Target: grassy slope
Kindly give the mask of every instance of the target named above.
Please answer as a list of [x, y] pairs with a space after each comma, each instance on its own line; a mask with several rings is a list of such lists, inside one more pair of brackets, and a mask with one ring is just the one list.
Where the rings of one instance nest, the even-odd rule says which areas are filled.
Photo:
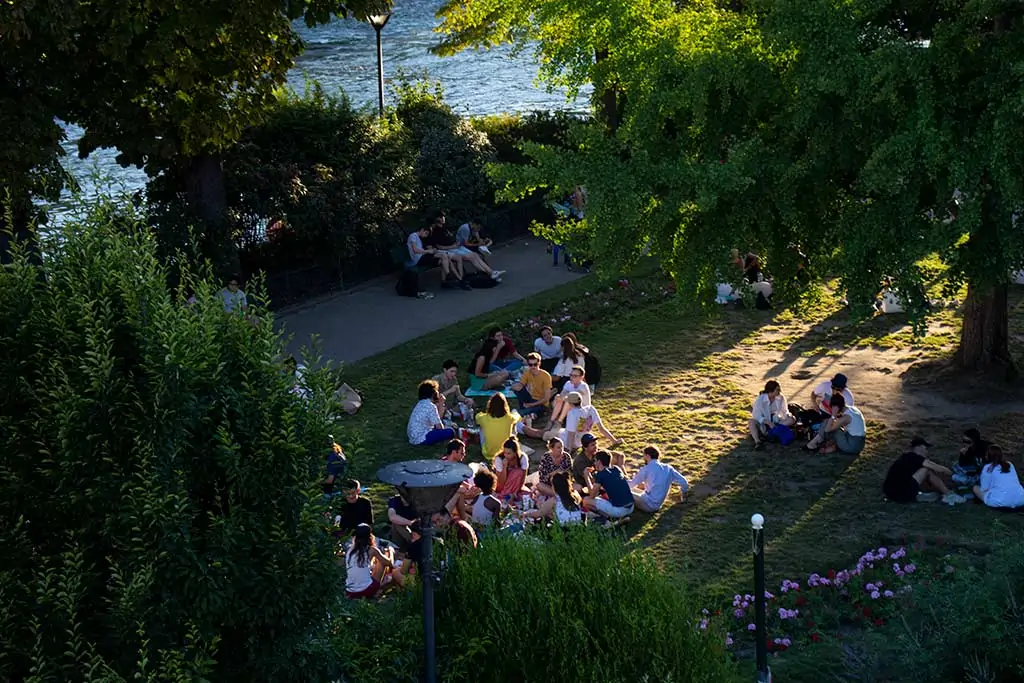
[[[957, 316], [949, 309], [938, 314], [925, 338], [915, 343], [896, 315], [855, 326], [828, 296], [784, 311], [723, 310], [706, 316], [685, 312], [670, 298], [614, 312], [581, 337], [601, 358], [605, 376], [594, 402], [615, 434], [625, 438], [632, 469], [639, 465], [638, 453], [645, 443], [659, 444], [669, 460], [689, 477], [695, 496], [684, 505], [670, 504], [655, 516], [636, 515], [629, 530], [665, 564], [714, 593], [728, 594], [749, 584], [749, 517], [759, 511], [769, 517], [768, 583], [845, 564], [873, 545], [923, 538], [933, 542], [974, 545], [1005, 539], [1016, 520], [1001, 518], [978, 506], [898, 506], [883, 504], [879, 485], [888, 465], [915, 427], [888, 423], [885, 415], [868, 414], [872, 437], [860, 458], [809, 456], [795, 449], [754, 454], [744, 434], [751, 400], [764, 381], [759, 365], [767, 358], [826, 360], [854, 349], [877, 351], [882, 357], [901, 354], [900, 363], [947, 355], [956, 341]], [[377, 467], [390, 461], [435, 456], [435, 452], [407, 446], [404, 428], [418, 381], [436, 372], [445, 357], [467, 362], [483, 329], [534, 315], [539, 304], [555, 297], [583, 307], [598, 284], [593, 275], [561, 289], [438, 331], [345, 369], [346, 380], [364, 392], [366, 403], [361, 413], [347, 422], [346, 443], [356, 476], [370, 485]], [[1024, 420], [1019, 414], [1001, 415], [998, 405], [983, 423], [1008, 445]], [[1024, 321], [1014, 297], [1014, 330]], [[375, 484], [372, 493], [380, 501], [389, 491]]]

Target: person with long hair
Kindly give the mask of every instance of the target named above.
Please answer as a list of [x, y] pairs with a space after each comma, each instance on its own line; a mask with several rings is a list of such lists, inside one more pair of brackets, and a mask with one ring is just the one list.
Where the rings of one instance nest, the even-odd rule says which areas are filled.
[[997, 508], [1016, 508], [1024, 506], [1024, 489], [1012, 463], [1008, 460], [999, 446], [989, 445], [986, 455], [987, 462], [982, 469], [980, 483], [973, 487], [974, 495], [987, 506]]
[[377, 596], [390, 577], [388, 573], [395, 565], [393, 551], [389, 548], [383, 551], [377, 545], [376, 539], [369, 524], [362, 523], [356, 527], [351, 546], [345, 554], [346, 572], [346, 594], [349, 599], [373, 598]]
[[558, 523], [563, 525], [580, 524], [584, 519], [583, 515], [582, 500], [578, 493], [571, 486], [569, 474], [564, 472], [557, 472], [552, 477], [552, 485], [555, 492], [553, 516]]
[[496, 493], [499, 498], [506, 497], [514, 497], [518, 496], [523, 487], [529, 467], [529, 458], [521, 451], [519, 441], [514, 437], [510, 437], [504, 442], [502, 451], [494, 457], [492, 465], [497, 477], [497, 489]]
[[581, 367], [585, 370], [585, 358], [583, 353], [575, 343], [571, 337], [566, 336], [561, 339], [560, 346], [560, 353], [558, 361], [551, 373], [553, 381], [554, 388], [560, 391], [569, 379], [574, 367]]
[[497, 352], [498, 342], [492, 338], [487, 338], [474, 356], [470, 366], [470, 391], [479, 391], [500, 388], [509, 378], [509, 372], [503, 369], [491, 371], [492, 361]]
[[476, 421], [480, 429], [481, 448], [486, 461], [490, 461], [495, 456], [500, 453], [506, 440], [513, 435], [516, 424], [520, 421], [520, 417], [511, 411], [507, 400], [502, 393], [494, 393], [488, 400], [486, 408], [476, 414]]
[[763, 438], [777, 425], [792, 426], [796, 421], [795, 417], [789, 412], [787, 400], [781, 391], [780, 383], [775, 380], [769, 380], [765, 385], [764, 389], [753, 402], [752, 417], [748, 425], [749, 432], [754, 442], [754, 450], [761, 450], [764, 446]]

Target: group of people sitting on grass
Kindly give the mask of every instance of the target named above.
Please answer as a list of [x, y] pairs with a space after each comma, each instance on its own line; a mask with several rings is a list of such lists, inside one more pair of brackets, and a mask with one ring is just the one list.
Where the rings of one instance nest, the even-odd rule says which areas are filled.
[[[951, 505], [965, 502], [967, 498], [953, 490], [958, 485], [989, 507], [1014, 509], [1024, 507], [1024, 490], [1013, 466], [1006, 458], [1001, 448], [982, 438], [978, 430], [973, 428], [964, 433], [964, 444], [957, 463], [950, 469], [928, 459], [929, 444], [922, 436], [911, 440], [910, 449], [892, 464], [884, 481], [883, 491], [888, 501], [909, 502], [939, 499]], [[841, 373], [816, 385], [811, 395], [816, 409], [808, 410], [788, 403], [777, 380], [770, 380], [754, 401], [748, 429], [756, 450], [762, 450], [767, 440], [788, 444], [802, 433], [810, 438], [803, 450], [824, 453], [859, 454], [865, 446], [867, 432], [864, 416], [854, 405], [854, 397], [848, 387], [846, 376]]]
[[407, 267], [419, 266], [425, 268], [440, 266], [442, 273], [442, 287], [473, 289], [465, 270], [465, 264], [470, 265], [487, 278], [499, 283], [505, 271], [493, 269], [484, 258], [489, 255], [492, 241], [481, 236], [481, 224], [476, 219], [461, 225], [453, 237], [446, 229], [446, 215], [440, 211], [429, 226], [424, 226], [409, 235], [406, 242], [409, 258], [406, 262]]

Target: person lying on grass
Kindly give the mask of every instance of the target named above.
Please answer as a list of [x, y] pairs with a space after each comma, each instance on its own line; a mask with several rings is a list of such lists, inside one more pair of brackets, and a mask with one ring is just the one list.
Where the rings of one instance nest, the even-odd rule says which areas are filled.
[[[635, 504], [629, 482], [620, 468], [611, 464], [612, 459], [610, 452], [603, 450], [598, 450], [594, 457], [594, 467], [596, 471], [593, 476], [594, 488], [583, 502], [584, 510], [593, 511], [611, 519], [619, 519], [629, 516], [634, 510]], [[607, 498], [601, 497], [602, 493], [606, 494]]]
[[753, 403], [752, 416], [748, 426], [749, 432], [754, 442], [754, 450], [761, 450], [764, 446], [764, 439], [776, 425], [791, 426], [796, 423], [796, 419], [789, 411], [787, 400], [782, 393], [779, 381], [769, 380], [762, 391]]
[[865, 445], [866, 437], [866, 427], [864, 418], [860, 410], [853, 406], [847, 405], [842, 393], [834, 393], [831, 397], [829, 403], [833, 415], [823, 423], [817, 435], [804, 446], [804, 450], [813, 451], [821, 447], [819, 452], [823, 454], [833, 453], [837, 451], [847, 454], [856, 455], [862, 451]]
[[[395, 560], [392, 548], [381, 549], [377, 547], [377, 542], [370, 525], [363, 523], [356, 527], [351, 547], [345, 552], [346, 575], [346, 596], [350, 599], [371, 599], [377, 597], [381, 590], [392, 579]], [[404, 577], [394, 577], [400, 586]]]
[[677, 471], [670, 465], [660, 462], [660, 451], [656, 446], [650, 445], [643, 449], [644, 464], [630, 482], [636, 509], [650, 513], [658, 511], [664, 503], [674, 483], [679, 486], [679, 502], [684, 502], [688, 487], [688, 483], [684, 476]]
[[947, 468], [937, 464], [927, 458], [929, 444], [924, 438], [916, 437], [910, 442], [910, 450], [904, 453], [890, 466], [883, 484], [883, 492], [887, 500], [900, 503], [917, 502], [919, 493], [930, 492], [942, 494], [943, 502], [952, 505], [964, 502], [963, 498], [949, 489], [942, 477], [951, 475], [951, 471]]
[[483, 343], [481, 347], [476, 353], [470, 365], [470, 391], [481, 391], [500, 388], [509, 378], [509, 372], [505, 370], [491, 370], [491, 364], [496, 352], [498, 341], [488, 338]]
[[434, 445], [452, 439], [455, 435], [454, 430], [447, 428], [442, 424], [439, 412], [439, 405], [443, 405], [443, 400], [440, 395], [437, 382], [433, 380], [424, 380], [418, 387], [418, 401], [411, 412], [407, 425], [407, 434], [409, 445]]
[[980, 484], [974, 486], [973, 491], [975, 496], [988, 507], [999, 508], [1018, 508], [1024, 506], [1024, 490], [1012, 463], [1007, 460], [1001, 448], [995, 445], [990, 445], [987, 450], [987, 462], [982, 469], [981, 473]]

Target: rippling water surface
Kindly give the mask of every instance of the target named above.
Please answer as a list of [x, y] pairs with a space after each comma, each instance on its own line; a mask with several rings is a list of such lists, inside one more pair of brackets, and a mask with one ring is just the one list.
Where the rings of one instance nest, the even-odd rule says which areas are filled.
[[[529, 52], [513, 58], [506, 48], [485, 51], [467, 51], [452, 57], [441, 58], [430, 54], [428, 50], [440, 38], [433, 30], [437, 23], [435, 13], [440, 4], [437, 0], [397, 0], [394, 14], [383, 31], [384, 70], [386, 80], [400, 68], [413, 73], [428, 72], [431, 78], [442, 82], [447, 100], [458, 113], [481, 114], [561, 109], [582, 110], [587, 107], [586, 94], [573, 103], [559, 90], [551, 92], [534, 84], [537, 69]], [[342, 88], [357, 106], [375, 103], [377, 99], [375, 35], [371, 26], [350, 20], [338, 21], [312, 29], [297, 21], [296, 28], [307, 46], [289, 75], [289, 83], [301, 93], [308, 78], [316, 79], [330, 92]], [[75, 145], [82, 129], [68, 125], [67, 155], [63, 164], [79, 178], [87, 195], [96, 192], [96, 175], [128, 190], [139, 189], [147, 178], [141, 170], [121, 168], [115, 161], [116, 149], [97, 150], [86, 160], [78, 160]]]

